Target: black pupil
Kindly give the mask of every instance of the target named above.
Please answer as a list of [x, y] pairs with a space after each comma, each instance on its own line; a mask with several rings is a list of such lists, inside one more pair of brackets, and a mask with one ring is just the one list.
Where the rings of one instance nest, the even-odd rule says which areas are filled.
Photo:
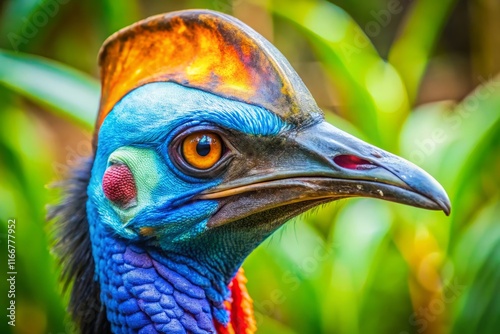
[[196, 149], [197, 153], [201, 156], [205, 156], [209, 154], [211, 149], [211, 144], [212, 138], [209, 137], [205, 135], [204, 134], [197, 144]]

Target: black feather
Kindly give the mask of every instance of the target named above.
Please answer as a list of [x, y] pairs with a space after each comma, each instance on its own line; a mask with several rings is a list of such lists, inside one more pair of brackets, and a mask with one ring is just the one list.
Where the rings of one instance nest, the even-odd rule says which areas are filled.
[[63, 198], [60, 203], [49, 209], [48, 219], [53, 221], [55, 240], [54, 250], [59, 259], [62, 270], [61, 279], [64, 285], [64, 292], [72, 285], [69, 306], [69, 312], [81, 333], [111, 333], [110, 325], [107, 319], [105, 307], [100, 300], [100, 289], [99, 284], [94, 278], [95, 269], [86, 210], [87, 190], [91, 174], [91, 170], [94, 158], [93, 157], [82, 159], [80, 164], [72, 171], [72, 175], [60, 185], [63, 190]]

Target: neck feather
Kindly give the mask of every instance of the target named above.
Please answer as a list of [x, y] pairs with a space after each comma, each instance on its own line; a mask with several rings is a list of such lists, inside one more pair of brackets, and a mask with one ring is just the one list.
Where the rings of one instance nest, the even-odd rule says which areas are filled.
[[237, 327], [246, 331], [236, 331], [236, 333], [254, 333], [252, 305], [244, 285], [245, 281], [242, 273], [235, 276], [234, 282], [229, 284], [220, 276], [190, 258], [174, 253], [164, 254], [139, 244], [133, 244], [102, 228], [94, 230], [92, 234], [94, 255], [97, 265], [97, 274], [101, 289], [101, 299], [106, 307], [108, 320], [110, 321], [112, 330], [117, 333], [133, 331], [180, 333], [190, 332], [195, 333], [234, 333]]

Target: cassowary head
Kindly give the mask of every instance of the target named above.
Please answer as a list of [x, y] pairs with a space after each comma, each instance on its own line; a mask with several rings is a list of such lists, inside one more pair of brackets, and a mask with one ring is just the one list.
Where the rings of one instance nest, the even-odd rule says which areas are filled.
[[450, 205], [445, 192], [433, 178], [411, 163], [360, 140], [328, 124], [304, 84], [278, 50], [253, 30], [230, 16], [210, 11], [192, 10], [152, 17], [117, 32], [105, 42], [100, 55], [102, 94], [94, 141], [94, 156], [79, 169], [70, 181], [65, 202], [53, 210], [60, 228], [58, 249], [63, 261], [66, 280], [74, 280], [70, 310], [83, 332], [196, 333], [251, 333], [255, 331], [250, 300], [245, 290], [243, 273], [238, 269], [247, 255], [289, 219], [317, 205], [338, 199], [361, 196], [378, 198], [449, 213]]

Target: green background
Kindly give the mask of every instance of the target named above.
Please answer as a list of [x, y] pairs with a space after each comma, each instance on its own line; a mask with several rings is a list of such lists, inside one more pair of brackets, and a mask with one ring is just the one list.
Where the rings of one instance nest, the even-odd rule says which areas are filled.
[[47, 203], [55, 203], [59, 192], [50, 185], [63, 178], [79, 158], [90, 154], [90, 142], [99, 96], [97, 53], [104, 39], [118, 29], [150, 15], [187, 8], [209, 8], [234, 14], [273, 42], [291, 62], [333, 124], [369, 142], [411, 160], [432, 174], [447, 190], [452, 202], [452, 216], [370, 199], [343, 200], [318, 208], [293, 220], [277, 232], [248, 258], [244, 264], [260, 333], [497, 333], [500, 326], [500, 210], [499, 198], [500, 147], [500, 3], [495, 0], [416, 0], [412, 1], [382, 0], [297, 0], [123, 1], [103, 0], [10, 0], [0, 2], [0, 279], [1, 285], [0, 309], [6, 311], [7, 219], [16, 218], [16, 293], [17, 319], [15, 328], [10, 328], [2, 310], [0, 333], [74, 333], [65, 310], [67, 300], [57, 279], [59, 269], [50, 249], [52, 228], [44, 221]]

